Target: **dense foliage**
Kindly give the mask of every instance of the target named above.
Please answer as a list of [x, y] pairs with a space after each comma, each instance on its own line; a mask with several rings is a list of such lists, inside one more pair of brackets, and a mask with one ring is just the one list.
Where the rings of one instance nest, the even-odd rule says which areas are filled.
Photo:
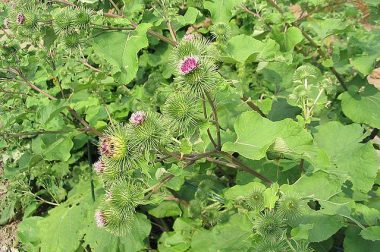
[[16, 246], [21, 251], [63, 252], [98, 251], [254, 251], [380, 251], [380, 180], [378, 155], [379, 145], [374, 142], [380, 127], [380, 92], [366, 78], [377, 66], [380, 55], [380, 5], [378, 0], [203, 0], [18, 0], [1, 2], [0, 62], [0, 181], [6, 190], [0, 193], [0, 226], [19, 220]]

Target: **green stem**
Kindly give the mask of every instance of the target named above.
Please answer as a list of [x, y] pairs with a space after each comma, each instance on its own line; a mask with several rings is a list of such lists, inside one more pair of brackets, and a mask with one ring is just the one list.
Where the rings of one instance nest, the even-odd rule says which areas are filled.
[[[207, 110], [206, 106], [205, 97], [202, 93], [203, 98], [202, 100], [203, 112], [205, 119], [208, 120]], [[215, 149], [217, 148], [217, 145], [215, 141], [212, 136], [210, 129], [208, 127], [207, 132], [208, 136]]]
[[210, 94], [207, 92], [205, 92], [205, 94], [210, 105], [212, 109], [213, 113], [213, 115], [214, 123], [216, 127], [217, 137], [217, 145], [216, 149], [220, 151], [222, 146], [221, 136], [220, 127], [220, 123], [219, 125], [217, 110], [216, 105]]

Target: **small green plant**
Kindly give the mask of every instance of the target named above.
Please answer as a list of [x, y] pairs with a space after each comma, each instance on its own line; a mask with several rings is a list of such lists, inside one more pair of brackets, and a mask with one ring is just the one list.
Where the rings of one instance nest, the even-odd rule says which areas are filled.
[[330, 251], [380, 251], [379, 227], [380, 223], [378, 145], [375, 140], [380, 134], [380, 92], [374, 84], [380, 56], [378, 1], [318, 1], [310, 0], [278, 1], [267, 0], [183, 1], [154, 0], [134, 1], [61, 0], [57, 1], [18, 0], [1, 2], [0, 8], [0, 225], [19, 223], [14, 246], [20, 251], [112, 251], [269, 251], [273, 252]]

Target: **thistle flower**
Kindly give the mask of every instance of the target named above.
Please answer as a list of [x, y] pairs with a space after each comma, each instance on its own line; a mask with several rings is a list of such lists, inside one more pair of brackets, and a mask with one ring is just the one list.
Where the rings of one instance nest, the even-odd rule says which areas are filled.
[[113, 196], [110, 199], [110, 205], [120, 212], [134, 212], [136, 207], [144, 202], [144, 195], [143, 190], [144, 192], [143, 184], [129, 180], [119, 180], [112, 184], [110, 189], [109, 194]]
[[280, 199], [278, 203], [278, 209], [279, 213], [283, 215], [283, 216], [286, 220], [291, 222], [301, 217], [304, 210], [304, 206], [302, 201], [298, 195], [294, 194], [284, 194]]
[[167, 143], [170, 138], [170, 131], [168, 131], [167, 123], [165, 119], [159, 113], [150, 112], [145, 114], [143, 123], [139, 124], [141, 121], [141, 115], [137, 116], [132, 120], [131, 127], [128, 134], [130, 139], [130, 143], [133, 149], [138, 152], [145, 152], [153, 150], [157, 150], [159, 146]]
[[214, 89], [217, 84], [220, 77], [217, 72], [215, 64], [210, 60], [206, 58], [202, 58], [197, 61], [192, 60], [188, 62], [183, 62], [189, 64], [184, 64], [184, 70], [188, 70], [187, 73], [183, 72], [180, 68], [178, 72], [179, 74], [176, 79], [183, 87], [189, 89], [192, 93], [197, 95], [198, 97], [202, 96], [206, 92], [210, 92]]
[[125, 235], [131, 231], [132, 223], [134, 220], [134, 216], [135, 212], [133, 211], [125, 211], [121, 212], [117, 209], [113, 208], [115, 207], [110, 206], [104, 210], [104, 214], [106, 217], [106, 227], [105, 225], [106, 230], [113, 234], [117, 236], [123, 236]]
[[75, 15], [75, 19], [73, 20], [73, 24], [77, 26], [78, 28], [85, 29], [89, 27], [91, 20], [91, 18], [93, 15], [94, 14], [92, 10], [83, 7], [79, 7], [74, 9]]
[[75, 14], [72, 9], [72, 8], [67, 7], [60, 11], [55, 17], [53, 21], [53, 26], [55, 31], [57, 35], [64, 35], [64, 34], [72, 32], [75, 18]]
[[99, 210], [98, 209], [95, 213], [95, 217], [96, 225], [100, 228], [102, 228], [106, 226], [106, 221], [103, 211]]
[[83, 41], [80, 34], [76, 32], [72, 31], [74, 32], [70, 32], [63, 37], [63, 41], [66, 48], [71, 50], [75, 50], [75, 49], [79, 48], [79, 47], [83, 42]]
[[281, 239], [275, 240], [269, 240], [264, 238], [260, 241], [254, 246], [254, 251], [267, 252], [290, 252], [292, 251], [288, 246], [285, 241]]
[[134, 125], [140, 125], [144, 122], [146, 117], [146, 113], [143, 111], [136, 111], [138, 112], [134, 112], [131, 116], [129, 120], [130, 123]]
[[107, 129], [105, 134], [100, 139], [99, 147], [99, 151], [101, 155], [111, 159], [118, 160], [120, 160], [126, 157], [127, 151], [127, 145], [126, 140], [127, 142], [126, 130], [121, 126], [117, 126], [119, 127], [114, 127]]
[[162, 112], [164, 116], [168, 119], [170, 126], [173, 130], [179, 134], [190, 133], [201, 120], [202, 116], [201, 108], [199, 102], [199, 98], [190, 93], [184, 92], [180, 93], [174, 93], [168, 97], [165, 103], [162, 107]]
[[307, 87], [311, 85], [316, 84], [320, 82], [322, 78], [320, 70], [316, 67], [310, 64], [306, 64], [301, 66], [297, 68], [293, 75], [293, 82], [296, 83], [300, 84], [305, 86], [305, 89], [309, 89]]
[[99, 175], [103, 173], [105, 169], [105, 165], [103, 161], [102, 160], [98, 160], [98, 161], [94, 163], [93, 167], [96, 173], [97, 174]]
[[254, 187], [252, 191], [249, 196], [239, 199], [241, 206], [248, 210], [256, 210], [260, 211], [263, 209], [264, 205], [264, 198], [263, 191], [264, 193], [264, 188], [258, 187]]
[[205, 92], [209, 92], [214, 88], [220, 77], [216, 70], [217, 68], [214, 61], [217, 54], [213, 49], [213, 48], [207, 40], [201, 37], [197, 37], [190, 40], [183, 39], [173, 50], [171, 56], [171, 61], [177, 70], [178, 77], [175, 79], [186, 88], [200, 96]]
[[187, 41], [191, 41], [195, 39], [196, 37], [196, 35], [191, 33], [189, 34], [185, 34], [183, 38], [183, 40]]
[[299, 252], [314, 252], [315, 250], [313, 248], [309, 247], [309, 243], [308, 243], [305, 241], [298, 241], [300, 242], [295, 241], [296, 243], [296, 251]]
[[264, 238], [266, 239], [273, 240], [277, 240], [281, 237], [283, 236], [285, 229], [284, 221], [282, 215], [281, 215], [276, 212], [272, 210], [268, 210], [263, 213], [259, 214], [257, 218], [254, 221], [254, 230]]
[[19, 25], [23, 25], [25, 22], [25, 20], [26, 18], [24, 14], [20, 12], [21, 13], [18, 13], [16, 17], [16, 21]]
[[191, 34], [189, 36], [185, 35], [184, 39], [181, 40], [178, 44], [173, 50], [171, 56], [171, 61], [176, 64], [183, 59], [190, 56], [196, 55], [199, 57], [213, 57], [216, 55], [209, 54], [210, 50], [209, 41], [202, 37]]
[[225, 42], [231, 37], [231, 30], [229, 26], [227, 24], [223, 23], [218, 23], [214, 25], [213, 24], [211, 31], [211, 32], [213, 35], [218, 41]]
[[199, 64], [199, 60], [198, 57], [194, 56], [185, 57], [185, 58], [179, 62], [179, 70], [181, 74], [185, 75], [191, 72], [197, 68], [198, 68]]

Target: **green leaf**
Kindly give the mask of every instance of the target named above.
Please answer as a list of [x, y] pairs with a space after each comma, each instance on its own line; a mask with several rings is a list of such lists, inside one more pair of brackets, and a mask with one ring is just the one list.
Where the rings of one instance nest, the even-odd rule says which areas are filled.
[[227, 44], [226, 50], [227, 56], [231, 58], [237, 62], [244, 63], [247, 61], [255, 61], [259, 60], [264, 61], [264, 60], [268, 61], [273, 59], [277, 55], [281, 55], [280, 50], [279, 52], [280, 46], [273, 40], [269, 39], [264, 42], [257, 40], [250, 36], [244, 34], [240, 34], [242, 35], [235, 36], [230, 39]]
[[58, 100], [56, 101], [51, 101], [48, 105], [40, 107], [37, 113], [37, 117], [38, 117], [41, 124], [43, 125], [47, 123], [60, 113], [62, 111], [65, 109], [66, 101], [62, 100]]
[[262, 183], [254, 182], [250, 182], [250, 183], [243, 185], [236, 185], [232, 187], [227, 189], [224, 193], [225, 198], [229, 200], [234, 200], [238, 197], [246, 197], [250, 195], [255, 188], [261, 189], [264, 190], [266, 189], [264, 185]]
[[289, 30], [288, 28], [284, 34], [284, 44], [285, 50], [289, 51], [293, 51], [295, 46], [303, 40], [304, 38], [300, 29], [296, 27], [290, 27]]
[[345, 234], [344, 245], [344, 251], [347, 252], [361, 252], [365, 251], [370, 252], [375, 252], [379, 251], [380, 245], [380, 241], [371, 241], [363, 239], [359, 234], [361, 230], [357, 227], [348, 227]]
[[273, 27], [272, 34], [273, 32], [274, 38], [280, 45], [283, 52], [284, 51], [293, 51], [295, 46], [296, 45], [301, 42], [304, 38], [301, 31], [298, 27], [291, 27], [287, 29], [284, 31], [282, 30], [282, 26], [278, 27]]
[[150, 222], [144, 214], [137, 213], [134, 218], [131, 228], [131, 232], [127, 235], [122, 237], [115, 236], [108, 232], [102, 229], [99, 229], [94, 222], [94, 218], [91, 218], [91, 222], [88, 228], [84, 230], [85, 235], [84, 239], [84, 243], [83, 248], [88, 246], [92, 249], [90, 251], [101, 252], [125, 251], [132, 252], [142, 251], [148, 248], [147, 242], [147, 238], [150, 232], [151, 228]]
[[221, 22], [228, 23], [231, 18], [232, 18], [233, 12], [234, 7], [237, 6], [243, 2], [243, 0], [209, 0], [204, 2], [204, 8], [209, 10], [211, 14], [212, 20], [214, 23]]
[[363, 55], [365, 56], [360, 56], [352, 59], [351, 62], [352, 66], [357, 70], [364, 76], [366, 76], [371, 73], [374, 67], [376, 59], [379, 56], [377, 55]]
[[343, 113], [349, 118], [355, 122], [360, 123], [364, 123], [376, 128], [380, 128], [380, 91], [372, 85], [366, 85], [364, 91], [359, 93], [355, 92], [347, 91], [338, 96], [341, 101]]
[[194, 233], [191, 244], [191, 251], [205, 251], [212, 252], [216, 251], [231, 252], [237, 252], [248, 251], [248, 249], [252, 248], [252, 241], [250, 237], [252, 233], [252, 226], [251, 222], [246, 215], [234, 214], [228, 222], [216, 226], [211, 230], [207, 230], [199, 229]]
[[24, 219], [18, 226], [17, 231], [17, 235], [20, 240], [25, 248], [29, 251], [39, 251], [39, 245], [41, 241], [40, 236], [40, 231], [41, 231], [38, 225], [39, 221], [43, 221], [43, 217], [39, 217], [35, 216], [37, 217], [32, 217]]
[[227, 46], [227, 51], [230, 57], [237, 61], [237, 62], [244, 63], [251, 55], [255, 53], [259, 53], [260, 51], [261, 50], [257, 49], [262, 47], [262, 42], [253, 38], [250, 36], [242, 34], [234, 37], [229, 40]]
[[376, 241], [380, 240], [380, 226], [371, 226], [373, 227], [369, 227], [361, 231], [360, 233], [363, 238], [367, 240]]
[[[300, 223], [299, 227], [300, 229], [296, 232], [308, 232], [308, 242], [319, 242], [323, 241], [327, 239], [337, 232], [338, 230], [344, 226], [343, 218], [336, 216], [324, 215], [313, 210], [310, 210], [309, 213], [302, 217], [301, 225]], [[312, 228], [310, 228], [310, 224], [312, 224]], [[301, 235], [304, 236], [305, 234]]]
[[[93, 204], [91, 194], [91, 188], [88, 182], [83, 182], [76, 186], [74, 190], [70, 192], [69, 198], [65, 203], [58, 206], [48, 212], [48, 216], [44, 218], [39, 218], [33, 217], [25, 219], [21, 224], [21, 231], [19, 231], [19, 237], [23, 240], [30, 242], [39, 247], [41, 252], [47, 252], [54, 251], [59, 252], [76, 251], [79, 247], [84, 234], [83, 229], [86, 226], [89, 212], [88, 209], [93, 207]], [[35, 228], [36, 225], [37, 227], [34, 232], [28, 233], [28, 230]]]
[[[281, 186], [281, 191], [285, 192], [292, 192], [300, 195], [306, 197], [311, 197], [322, 200], [328, 200], [335, 195], [341, 192], [341, 187], [344, 181], [338, 177], [338, 176], [321, 171], [318, 171], [311, 175], [304, 175], [298, 180], [294, 184], [290, 185], [285, 184]], [[318, 188], [323, 184], [323, 190], [315, 190]]]
[[32, 140], [32, 150], [37, 154], [43, 156], [45, 160], [50, 161], [58, 160], [63, 161], [68, 161], [71, 156], [70, 152], [74, 144], [69, 136], [65, 135], [53, 134], [44, 134], [46, 135], [41, 135], [36, 138]]
[[266, 153], [270, 146], [277, 140], [287, 152], [304, 153], [302, 146], [310, 145], [312, 141], [311, 135], [306, 130], [291, 119], [287, 119], [277, 122], [272, 122], [254, 112], [249, 111], [242, 113], [236, 122], [234, 127], [237, 135], [237, 139], [234, 143], [230, 142], [226, 142], [223, 146], [224, 151], [238, 152], [245, 157], [254, 160], [258, 160], [266, 156]]
[[276, 206], [275, 205], [279, 198], [278, 194], [279, 186], [277, 183], [273, 183], [270, 188], [268, 188], [263, 192], [264, 200], [264, 206], [270, 209], [272, 209]]
[[157, 218], [161, 218], [173, 216], [180, 216], [182, 213], [182, 211], [177, 203], [173, 201], [163, 201], [156, 207], [148, 211], [149, 213], [150, 214]]
[[316, 128], [317, 132], [314, 137], [315, 143], [326, 152], [333, 164], [329, 169], [343, 178], [348, 178], [352, 183], [352, 191], [366, 193], [372, 188], [378, 169], [378, 161], [376, 153], [371, 143], [364, 144], [360, 143], [363, 138], [363, 130], [361, 126], [356, 124], [353, 124], [345, 126], [337, 122], [329, 122]]
[[194, 24], [198, 16], [201, 15], [201, 14], [198, 9], [197, 9], [193, 7], [189, 7], [186, 12], [185, 15], [181, 16], [178, 16], [176, 19], [177, 23], [176, 21], [173, 25], [175, 28], [175, 30], [178, 30], [183, 27], [189, 24]]
[[293, 239], [298, 240], [308, 240], [309, 238], [309, 234], [310, 230], [312, 230], [314, 225], [312, 224], [299, 224], [299, 225], [291, 230], [291, 235]]
[[151, 24], [145, 23], [139, 25], [135, 31], [129, 33], [119, 32], [110, 32], [104, 33], [96, 37], [93, 47], [96, 53], [97, 53], [105, 59], [115, 68], [116, 76], [118, 80], [121, 84], [127, 84], [133, 80], [136, 76], [138, 68], [138, 52], [142, 49], [148, 46], [148, 40], [146, 35], [147, 31], [151, 26]]

